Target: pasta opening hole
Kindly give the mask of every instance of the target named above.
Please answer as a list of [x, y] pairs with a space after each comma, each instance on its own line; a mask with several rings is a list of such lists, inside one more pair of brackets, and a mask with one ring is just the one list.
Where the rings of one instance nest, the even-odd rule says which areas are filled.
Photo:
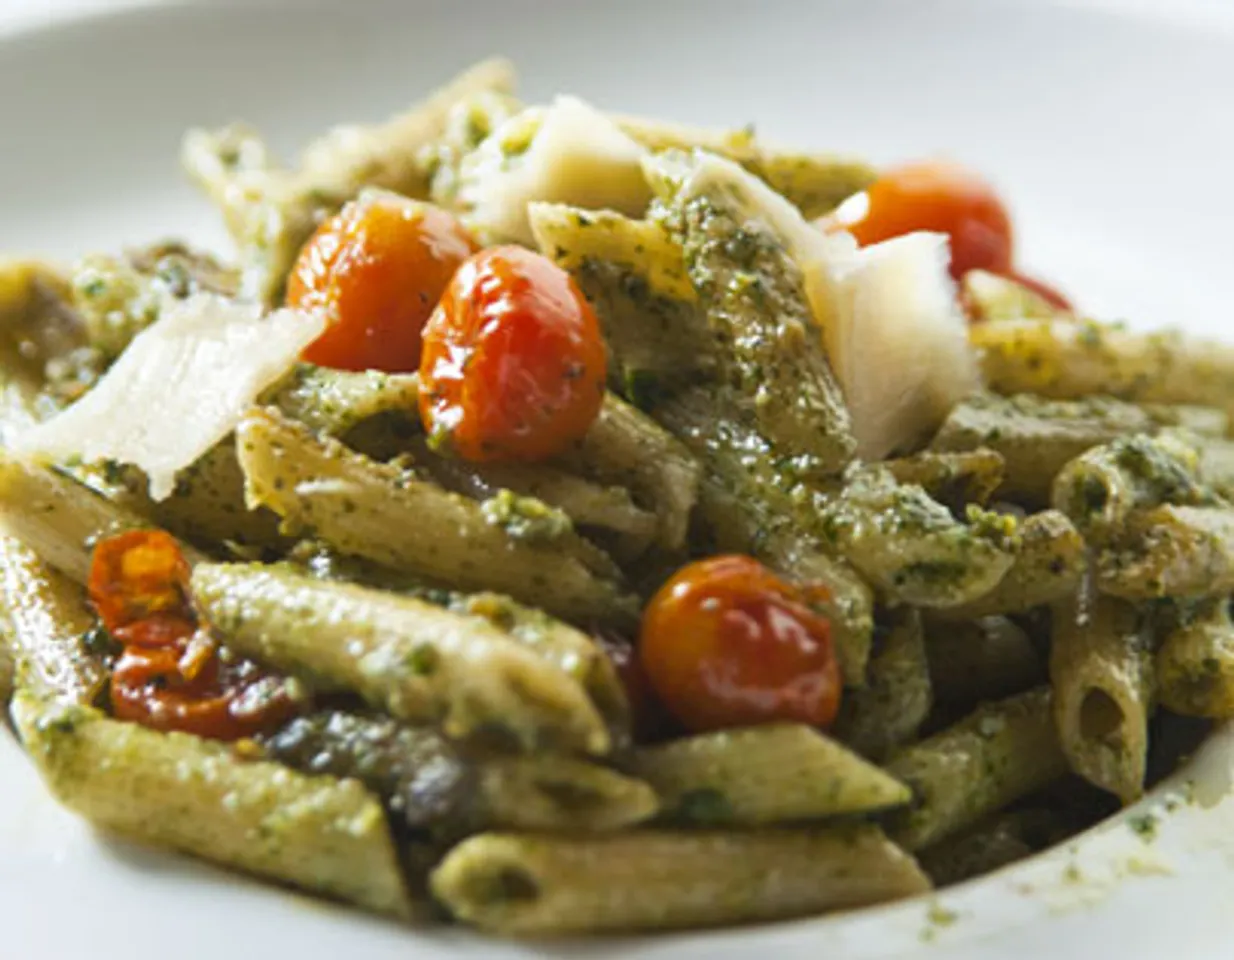
[[538, 899], [541, 893], [539, 885], [535, 878], [523, 868], [506, 865], [489, 870], [481, 871], [470, 879], [466, 896], [478, 903], [498, 905], [515, 904], [528, 904]]
[[1080, 706], [1079, 721], [1081, 737], [1090, 740], [1106, 740], [1121, 729], [1124, 719], [1123, 711], [1117, 702], [1109, 693], [1099, 688], [1091, 688], [1086, 692]]

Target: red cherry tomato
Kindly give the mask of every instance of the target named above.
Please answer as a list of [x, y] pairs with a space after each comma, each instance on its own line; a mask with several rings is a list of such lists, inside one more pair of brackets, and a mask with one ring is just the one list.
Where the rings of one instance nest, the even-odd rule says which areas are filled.
[[606, 370], [606, 352], [596, 315], [568, 274], [544, 257], [518, 247], [499, 247], [477, 253], [458, 270], [425, 328], [420, 374], [420, 412], [431, 439], [466, 460], [536, 460], [551, 457], [583, 437], [601, 409]]
[[280, 724], [295, 713], [299, 705], [288, 695], [284, 684], [244, 659], [224, 664], [216, 654], [202, 661], [191, 677], [181, 667], [185, 647], [181, 645], [159, 648], [127, 647], [114, 667], [111, 685], [111, 703], [114, 716], [160, 730], [174, 730], [220, 740], [233, 740], [252, 736]]
[[947, 233], [951, 248], [951, 273], [957, 280], [971, 268], [1004, 274], [1013, 268], [1013, 233], [1008, 211], [992, 187], [974, 173], [952, 164], [936, 162], [917, 162], [886, 171], [866, 191], [867, 205], [865, 211], [853, 219], [846, 218], [842, 207], [826, 225], [849, 230], [863, 246], [919, 230]]
[[804, 590], [788, 583], [751, 558], [734, 555], [707, 559], [686, 566], [664, 585], [645, 610], [640, 640], [640, 657], [650, 681], [667, 708], [692, 730], [701, 731], [780, 720], [806, 722], [823, 728], [834, 720], [841, 696], [841, 677], [832, 646], [830, 622], [807, 604], [827, 596], [821, 587]]
[[322, 223], [303, 249], [288, 281], [286, 300], [288, 306], [325, 309], [330, 324], [324, 333], [304, 351], [304, 360], [323, 366], [348, 370], [378, 369], [388, 372], [413, 372], [419, 366], [422, 329], [455, 270], [477, 248], [473, 239], [456, 218], [444, 210], [390, 194], [372, 194], [347, 204], [339, 214]]
[[89, 596], [105, 627], [114, 634], [126, 625], [163, 613], [179, 614], [188, 610], [187, 598], [189, 570], [175, 539], [160, 530], [135, 530], [102, 540], [94, 548], [88, 582]]
[[94, 550], [88, 582], [91, 599], [104, 625], [125, 648], [113, 668], [109, 692], [114, 716], [161, 730], [176, 730], [223, 740], [252, 736], [286, 720], [298, 707], [282, 681], [244, 658], [227, 655], [199, 627], [188, 597], [189, 569], [176, 540], [161, 531], [133, 531], [99, 541]]

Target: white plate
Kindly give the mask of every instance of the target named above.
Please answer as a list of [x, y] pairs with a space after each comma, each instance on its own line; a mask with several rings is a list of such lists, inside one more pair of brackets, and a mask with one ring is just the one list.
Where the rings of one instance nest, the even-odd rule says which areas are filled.
[[[21, 29], [0, 38], [0, 251], [72, 255], [173, 234], [220, 243], [214, 217], [176, 172], [177, 140], [186, 125], [246, 118], [288, 151], [331, 121], [380, 118], [482, 54], [505, 51], [520, 64], [531, 99], [569, 90], [605, 106], [705, 123], [736, 124], [751, 120], [777, 138], [865, 153], [879, 160], [947, 152], [988, 172], [1014, 201], [1027, 264], [1060, 283], [1093, 312], [1223, 334], [1229, 319], [1230, 222], [1234, 219], [1234, 133], [1228, 99], [1234, 91], [1234, 22], [1223, 3], [1049, 4], [1038, 2], [782, 2], [686, 4], [660, 0], [554, 4], [494, 0], [312, 9], [301, 3], [252, 10], [226, 4], [144, 10]], [[588, 954], [691, 958], [766, 955], [856, 960], [893, 957], [1022, 958], [1093, 956], [1227, 958], [1234, 952], [1234, 801], [1226, 796], [1234, 763], [1234, 733], [1225, 731], [1172, 784], [1175, 796], [1193, 781], [1193, 801], [1176, 804], [1161, 790], [1143, 804], [1162, 811], [1157, 840], [1147, 844], [1120, 818], [1063, 849], [932, 899], [833, 919], [597, 945]], [[576, 956], [574, 945], [504, 945], [455, 930], [413, 932], [166, 856], [99, 838], [48, 800], [10, 739], [0, 741], [0, 956], [134, 960], [266, 956], [400, 958]]]

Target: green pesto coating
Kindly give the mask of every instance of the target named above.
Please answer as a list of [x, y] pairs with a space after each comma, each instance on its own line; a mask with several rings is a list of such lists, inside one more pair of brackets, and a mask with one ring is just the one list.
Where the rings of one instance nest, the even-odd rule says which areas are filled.
[[236, 431], [239, 457], [246, 476], [248, 503], [267, 506], [283, 518], [285, 529], [315, 536], [339, 550], [397, 570], [436, 579], [463, 589], [500, 591], [569, 619], [595, 619], [619, 623], [633, 618], [632, 604], [617, 581], [618, 572], [609, 558], [575, 535], [561, 536], [548, 546], [513, 538], [504, 527], [489, 522], [477, 502], [451, 493], [396, 466], [373, 461], [327, 438], [320, 438], [272, 410], [251, 413]]
[[1166, 632], [1156, 656], [1156, 673], [1160, 703], [1174, 713], [1221, 720], [1234, 716], [1234, 629], [1228, 601], [1224, 598], [1204, 603]]
[[956, 724], [896, 754], [886, 766], [887, 771], [913, 788], [917, 802], [907, 811], [892, 817], [888, 834], [911, 851], [928, 847], [1061, 777], [1068, 767], [1054, 724], [1049, 687], [1042, 687], [1004, 700], [986, 704]]
[[929, 890], [929, 883], [914, 861], [870, 824], [828, 828], [736, 831], [637, 830], [590, 837], [557, 837], [535, 834], [481, 834], [452, 849], [430, 878], [433, 894], [457, 918], [496, 933], [528, 935], [676, 928], [787, 918], [899, 899]]
[[1071, 400], [1052, 400], [1030, 395], [1000, 396], [980, 393], [971, 396], [952, 410], [930, 446], [940, 452], [969, 451], [984, 448], [998, 452], [1005, 461], [1004, 479], [997, 492], [1000, 497], [1036, 507], [1049, 504], [1052, 483], [1061, 468], [1087, 450], [1132, 434], [1153, 434], [1172, 427], [1201, 428], [1204, 433], [1214, 428], [1213, 415], [1217, 417], [1219, 428], [1224, 429], [1224, 416], [1208, 408], [1138, 405], [1103, 396], [1089, 396]]
[[867, 667], [866, 686], [846, 691], [832, 733], [839, 740], [863, 756], [880, 761], [893, 749], [915, 739], [934, 702], [920, 613], [915, 609], [903, 608], [889, 614], [880, 643], [876, 645]]
[[801, 468], [819, 477], [838, 473], [851, 459], [856, 448], [847, 409], [824, 352], [823, 342], [804, 290], [801, 270], [744, 182], [727, 165], [701, 154], [676, 153], [660, 155], [647, 162], [653, 186], [666, 206], [665, 221], [682, 246], [687, 269], [713, 333], [721, 376], [734, 390], [778, 455], [797, 459]]
[[0, 660], [9, 663], [8, 684], [0, 677], [0, 703], [7, 702], [13, 681], [42, 701], [93, 706], [106, 689], [108, 674], [100, 647], [105, 645], [95, 633], [97, 622], [82, 586], [45, 563], [26, 545], [12, 536], [2, 535], [0, 539]]
[[1012, 565], [1003, 578], [988, 592], [965, 604], [939, 609], [933, 613], [937, 618], [954, 622], [971, 621], [990, 616], [1022, 614], [1040, 606], [1052, 603], [1073, 593], [1083, 575], [1087, 561], [1086, 545], [1083, 538], [1064, 514], [1053, 509], [1026, 516], [1019, 524], [1019, 545]]
[[272, 565], [201, 564], [193, 571], [192, 594], [201, 614], [234, 649], [282, 671], [299, 676], [321, 691], [353, 691], [397, 718], [413, 722], [440, 722], [448, 736], [463, 737], [494, 729], [525, 749], [556, 748], [606, 753], [612, 740], [602, 716], [584, 686], [593, 665], [572, 656], [558, 659], [551, 648], [524, 643], [484, 618], [452, 612], [436, 605], [382, 591], [321, 581]]
[[12, 711], [22, 741], [50, 791], [67, 807], [97, 825], [139, 841], [167, 847], [401, 919], [410, 919], [425, 912], [409, 895], [381, 804], [356, 781], [299, 774], [277, 763], [241, 761], [229, 746], [180, 733], [164, 733], [108, 719], [92, 708], [44, 703], [20, 693]]
[[1144, 612], [1125, 601], [1095, 593], [1088, 584], [1073, 600], [1055, 606], [1049, 667], [1053, 692], [1053, 712], [1062, 745], [1072, 769], [1091, 783], [1118, 796], [1125, 803], [1131, 803], [1143, 793], [1147, 762], [1150, 718], [1155, 708], [1155, 681], [1150, 637]]
[[650, 784], [662, 798], [664, 820], [692, 825], [716, 826], [724, 824], [754, 825], [819, 819], [839, 815], [883, 810], [907, 803], [912, 795], [907, 788], [832, 738], [804, 725], [771, 724], [702, 734], [635, 750], [629, 763], [630, 770]]
[[823, 514], [827, 538], [846, 559], [881, 592], [894, 601], [933, 608], [959, 605], [972, 601], [993, 589], [1012, 566], [1019, 541], [1014, 518], [988, 513], [975, 506], [968, 507], [967, 522], [958, 522], [944, 506], [930, 499], [920, 487], [898, 485], [888, 470], [876, 465], [855, 468], [848, 473], [841, 494], [825, 506]]
[[1199, 478], [1198, 438], [1167, 433], [1158, 436], [1136, 435], [1120, 438], [1106, 445], [1092, 448], [1065, 466], [1054, 480], [1052, 499], [1055, 507], [1068, 515], [1089, 542], [1096, 545], [1108, 543], [1116, 537], [1132, 513], [1164, 504], [1201, 505], [1216, 503], [1216, 496]]
[[1099, 553], [1097, 568], [1098, 586], [1101, 591], [1129, 600], [1147, 600], [1169, 597], [1181, 599], [1200, 599], [1228, 594], [1234, 591], [1234, 509], [1223, 506], [1178, 506], [1168, 504], [1132, 513], [1114, 541]]

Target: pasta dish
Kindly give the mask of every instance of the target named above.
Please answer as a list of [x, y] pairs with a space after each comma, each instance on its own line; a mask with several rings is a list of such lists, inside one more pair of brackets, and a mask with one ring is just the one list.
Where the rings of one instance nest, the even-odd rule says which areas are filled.
[[383, 124], [333, 129], [286, 166], [243, 124], [185, 135], [182, 163], [222, 215], [236, 250], [226, 261], [173, 241], [59, 264], [0, 260], [0, 692], [28, 757], [56, 800], [100, 827], [397, 919], [462, 923], [516, 937], [688, 927], [792, 918], [898, 900], [990, 871], [1065, 840], [1138, 798], [1179, 761], [1178, 732], [1234, 716], [1234, 441], [1234, 351], [1221, 344], [1098, 322], [1016, 267], [1008, 210], [984, 180], [944, 162], [876, 169], [860, 160], [765, 143], [751, 128], [713, 131], [606, 112], [570, 96], [530, 107], [517, 99], [510, 65], [489, 60]]

